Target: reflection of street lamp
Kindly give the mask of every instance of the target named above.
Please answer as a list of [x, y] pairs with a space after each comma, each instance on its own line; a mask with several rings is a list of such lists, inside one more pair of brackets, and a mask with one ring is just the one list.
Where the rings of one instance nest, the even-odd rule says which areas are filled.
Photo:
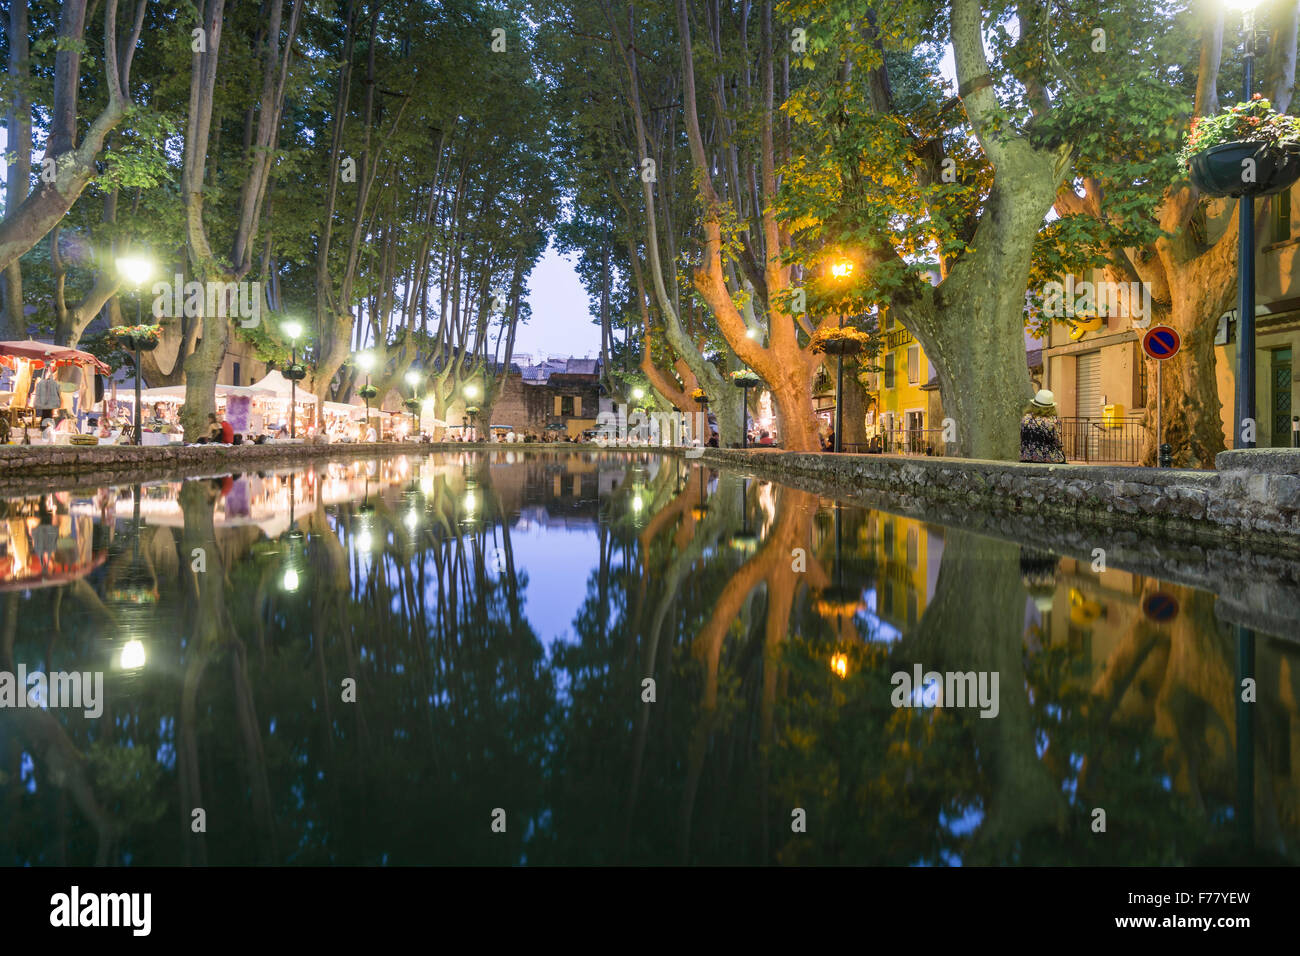
[[[142, 286], [154, 273], [154, 264], [142, 256], [128, 256], [116, 260], [117, 271], [128, 284], [136, 288], [137, 296], [137, 326], [142, 325]], [[135, 444], [142, 445], [141, 424], [141, 390], [140, 339], [139, 335], [132, 335], [135, 368], [134, 409]]]
[[291, 383], [291, 401], [289, 410], [291, 431], [289, 436], [296, 439], [296, 382], [299, 378], [296, 360], [296, 340], [303, 332], [302, 324], [297, 321], [291, 320], [282, 324], [282, 330], [289, 338], [291, 342], [291, 360], [288, 377]]
[[119, 660], [121, 668], [125, 670], [133, 670], [142, 668], [146, 661], [146, 653], [144, 645], [140, 640], [130, 640], [123, 646]]

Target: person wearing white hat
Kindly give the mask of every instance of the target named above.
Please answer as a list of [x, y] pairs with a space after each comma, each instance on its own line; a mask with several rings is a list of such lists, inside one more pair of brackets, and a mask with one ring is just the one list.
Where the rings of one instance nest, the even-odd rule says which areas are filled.
[[1062, 463], [1066, 461], [1063, 449], [1063, 437], [1054, 394], [1049, 390], [1043, 389], [1038, 391], [1027, 407], [1021, 423], [1021, 462]]

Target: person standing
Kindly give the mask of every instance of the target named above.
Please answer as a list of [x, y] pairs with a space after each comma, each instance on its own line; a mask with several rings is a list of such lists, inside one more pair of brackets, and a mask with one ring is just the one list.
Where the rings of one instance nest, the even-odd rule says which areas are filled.
[[1043, 389], [1038, 392], [1026, 408], [1021, 424], [1021, 462], [1048, 463], [1064, 463], [1066, 459], [1063, 449], [1063, 436], [1054, 395], [1050, 390]]

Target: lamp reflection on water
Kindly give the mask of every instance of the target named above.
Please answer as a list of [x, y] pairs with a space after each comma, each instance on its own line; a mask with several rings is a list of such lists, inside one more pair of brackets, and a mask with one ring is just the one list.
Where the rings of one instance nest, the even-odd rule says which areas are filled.
[[848, 664], [847, 654], [837, 653], [831, 657], [831, 671], [843, 680], [847, 676]]
[[129, 670], [140, 669], [145, 665], [146, 655], [144, 645], [140, 640], [130, 640], [123, 647], [119, 658], [119, 662], [122, 669]]

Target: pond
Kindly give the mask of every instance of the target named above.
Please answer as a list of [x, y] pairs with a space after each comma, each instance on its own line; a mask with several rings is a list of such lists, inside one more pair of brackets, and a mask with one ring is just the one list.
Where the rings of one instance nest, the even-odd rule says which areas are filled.
[[[45, 675], [32, 702], [0, 695], [0, 861], [7, 865], [118, 864], [1153, 864], [1296, 861], [1300, 827], [1300, 641], [1243, 631], [1218, 619], [1213, 594], [1018, 543], [847, 503], [675, 457], [638, 453], [463, 452], [29, 496], [0, 501], [0, 675]], [[1242, 703], [1237, 670], [1245, 667], [1258, 699]]]

